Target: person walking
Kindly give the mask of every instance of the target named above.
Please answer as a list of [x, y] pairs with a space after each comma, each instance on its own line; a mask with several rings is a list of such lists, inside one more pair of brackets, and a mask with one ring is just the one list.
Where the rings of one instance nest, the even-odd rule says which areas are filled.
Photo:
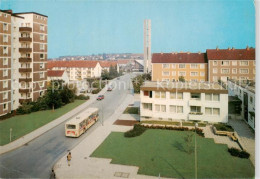
[[52, 168], [51, 176], [50, 174], [50, 179], [55, 179], [56, 178], [54, 170]]
[[68, 166], [70, 166], [70, 162], [72, 157], [71, 154], [71, 152], [69, 152], [69, 155], [68, 153], [67, 158]]

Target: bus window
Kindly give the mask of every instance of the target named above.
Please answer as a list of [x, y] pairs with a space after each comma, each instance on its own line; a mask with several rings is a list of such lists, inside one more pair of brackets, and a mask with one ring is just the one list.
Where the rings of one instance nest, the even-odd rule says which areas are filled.
[[68, 124], [67, 127], [67, 129], [75, 129], [76, 127], [77, 126], [73, 125]]

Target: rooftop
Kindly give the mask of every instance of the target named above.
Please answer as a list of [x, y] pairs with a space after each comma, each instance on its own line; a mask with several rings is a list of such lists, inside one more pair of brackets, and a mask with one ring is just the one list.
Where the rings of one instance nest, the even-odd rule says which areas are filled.
[[63, 75], [64, 71], [65, 70], [48, 70], [47, 72], [47, 76], [50, 77], [61, 77]]
[[255, 93], [255, 81], [251, 80], [246, 80], [248, 81], [242, 80], [235, 80], [231, 79], [228, 81], [232, 82], [232, 83], [237, 85], [248, 90], [249, 91], [253, 93]]
[[147, 81], [141, 86], [141, 90], [145, 90], [162, 91], [174, 91], [185, 92], [204, 93], [218, 93], [227, 94], [228, 92], [228, 90], [227, 90], [217, 83], [198, 82], [157, 82]]
[[77, 68], [95, 68], [98, 62], [96, 61], [79, 60], [75, 60], [71, 61], [48, 61], [47, 66], [48, 69], [52, 69], [54, 67], [59, 67], [74, 68], [72, 67]]

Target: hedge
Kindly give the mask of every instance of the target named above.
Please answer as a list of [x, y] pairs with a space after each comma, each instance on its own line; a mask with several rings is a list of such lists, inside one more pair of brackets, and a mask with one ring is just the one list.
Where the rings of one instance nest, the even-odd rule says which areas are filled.
[[251, 155], [247, 152], [243, 150], [242, 151], [238, 149], [231, 147], [233, 148], [229, 148], [228, 151], [231, 155], [237, 157], [242, 158], [246, 158], [247, 160], [250, 156]]
[[126, 132], [124, 134], [125, 137], [133, 137], [140, 136], [144, 131], [145, 133], [146, 128], [144, 126], [137, 124], [135, 124], [133, 129]]

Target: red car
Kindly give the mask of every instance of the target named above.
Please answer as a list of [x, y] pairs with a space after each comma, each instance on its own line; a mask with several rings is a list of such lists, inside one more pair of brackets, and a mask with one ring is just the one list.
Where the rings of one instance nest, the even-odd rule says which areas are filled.
[[104, 95], [99, 95], [97, 98], [97, 100], [101, 100], [104, 99]]

